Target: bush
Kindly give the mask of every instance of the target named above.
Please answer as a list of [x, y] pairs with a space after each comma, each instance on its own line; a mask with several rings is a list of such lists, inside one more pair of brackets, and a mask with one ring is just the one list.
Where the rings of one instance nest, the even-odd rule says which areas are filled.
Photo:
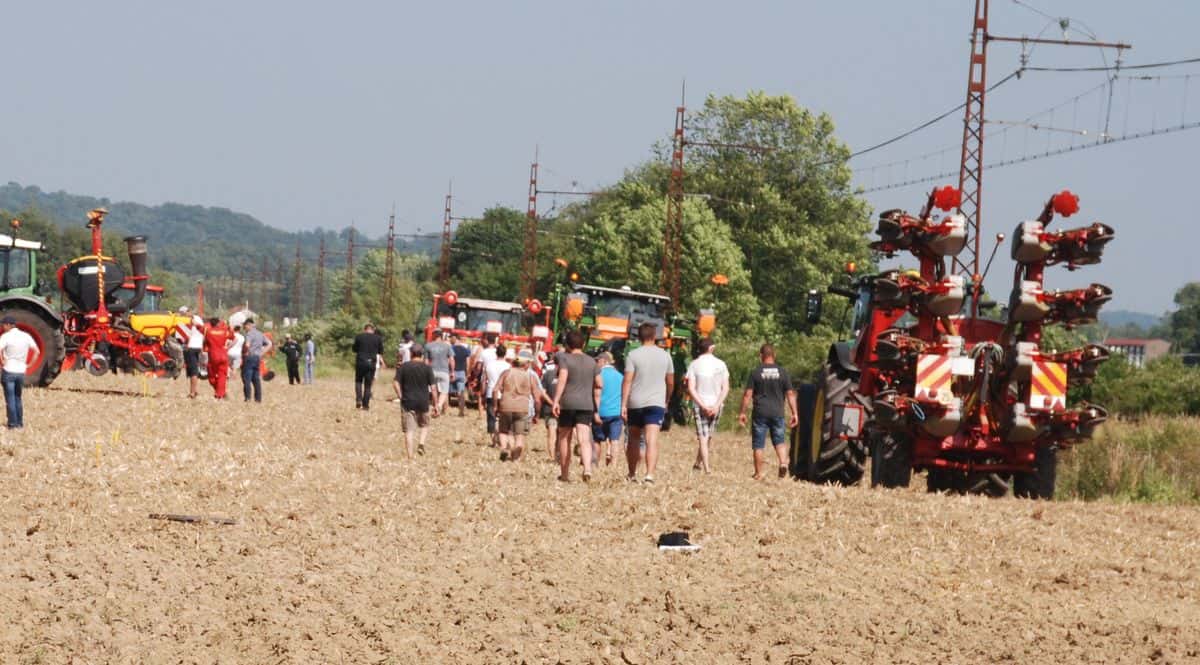
[[1125, 501], [1165, 503], [1196, 503], [1200, 501], [1200, 419], [1188, 417], [1167, 417], [1155, 416], [1136, 422], [1110, 422], [1099, 429], [1094, 439], [1060, 455], [1057, 495], [1061, 498], [1089, 500], [1107, 497]]
[[1200, 415], [1200, 372], [1195, 368], [1185, 367], [1179, 357], [1169, 356], [1153, 360], [1140, 369], [1128, 365], [1123, 358], [1115, 357], [1102, 365], [1094, 383], [1072, 392], [1072, 397], [1099, 404], [1114, 414], [1125, 416], [1158, 415]]

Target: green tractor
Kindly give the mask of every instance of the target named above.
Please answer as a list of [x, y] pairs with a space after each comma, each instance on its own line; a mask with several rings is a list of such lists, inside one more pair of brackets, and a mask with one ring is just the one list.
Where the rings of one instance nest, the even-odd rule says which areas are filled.
[[613, 288], [579, 283], [574, 273], [571, 279], [559, 284], [552, 295], [552, 320], [556, 345], [563, 346], [563, 336], [570, 330], [579, 330], [585, 337], [584, 352], [594, 355], [607, 351], [612, 354], [617, 369], [623, 372], [625, 358], [629, 352], [641, 345], [636, 332], [642, 324], [649, 323], [657, 327], [656, 344], [670, 352], [673, 359], [677, 378], [669, 409], [676, 422], [682, 423], [684, 419], [682, 378], [697, 340], [712, 333], [715, 326], [715, 312], [709, 309], [703, 310], [694, 319], [674, 314], [671, 299], [665, 295], [634, 291], [629, 287]]
[[[28, 333], [34, 340], [40, 352], [34, 363], [28, 367], [25, 380], [29, 386], [48, 386], [60, 372], [65, 352], [63, 320], [47, 300], [37, 295], [40, 289], [36, 279], [39, 253], [44, 248], [41, 242], [27, 240], [0, 233], [0, 318], [11, 317], [16, 321], [16, 327]], [[14, 219], [13, 230], [19, 230], [20, 223]]]

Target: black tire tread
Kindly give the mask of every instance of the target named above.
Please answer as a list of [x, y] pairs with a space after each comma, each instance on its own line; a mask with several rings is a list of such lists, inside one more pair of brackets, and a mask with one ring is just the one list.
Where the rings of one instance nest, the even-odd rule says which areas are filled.
[[864, 439], [835, 439], [827, 435], [831, 429], [834, 406], [852, 401], [857, 382], [838, 369], [826, 364], [818, 379], [818, 389], [824, 391], [824, 412], [820, 414], [813, 413], [813, 426], [821, 426], [822, 438], [821, 450], [811, 465], [810, 480], [817, 483], [845, 485], [857, 484], [863, 478], [867, 454], [866, 445]]

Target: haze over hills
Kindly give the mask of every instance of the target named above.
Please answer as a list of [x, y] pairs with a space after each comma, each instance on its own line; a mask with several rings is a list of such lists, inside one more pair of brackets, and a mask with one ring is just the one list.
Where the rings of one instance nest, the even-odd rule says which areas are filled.
[[1125, 310], [1115, 310], [1111, 311], [1101, 311], [1099, 318], [1101, 322], [1111, 328], [1115, 328], [1132, 325], [1148, 331], [1161, 322], [1162, 316], [1154, 314]]
[[[143, 234], [149, 237], [152, 265], [171, 271], [197, 276], [236, 274], [242, 266], [255, 265], [264, 258], [291, 261], [295, 256], [297, 240], [306, 259], [315, 260], [322, 236], [327, 246], [327, 268], [336, 268], [345, 264], [345, 243], [349, 229], [288, 232], [270, 226], [250, 215], [219, 207], [168, 203], [152, 206], [64, 192], [46, 192], [37, 187], [10, 182], [0, 187], [0, 209], [15, 214], [34, 209], [61, 228], [84, 225], [88, 210], [105, 206], [110, 212], [105, 225], [122, 234]], [[438, 241], [433, 239], [410, 242], [398, 238], [397, 249], [402, 252], [426, 253], [436, 250]], [[386, 239], [363, 238], [359, 232], [355, 238], [364, 244], [383, 245]]]

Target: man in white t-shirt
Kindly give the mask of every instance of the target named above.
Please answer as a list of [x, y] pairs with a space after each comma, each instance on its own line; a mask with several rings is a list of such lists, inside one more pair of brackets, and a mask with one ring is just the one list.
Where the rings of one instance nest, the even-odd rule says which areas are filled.
[[483, 397], [485, 404], [487, 423], [487, 432], [492, 435], [493, 447], [500, 444], [497, 414], [492, 397], [501, 375], [512, 367], [512, 363], [516, 358], [516, 352], [510, 348], [503, 356], [499, 356], [499, 350], [495, 351], [497, 358], [487, 363], [484, 367], [484, 393]]
[[729, 374], [726, 364], [713, 354], [714, 344], [711, 339], [706, 338], [699, 341], [697, 345], [698, 357], [689, 365], [685, 377], [685, 384], [692, 400], [699, 446], [696, 463], [693, 468], [707, 473], [711, 472], [709, 460], [709, 444], [718, 424], [722, 408], [730, 389]]
[[34, 339], [27, 333], [16, 327], [16, 320], [11, 316], [6, 316], [0, 322], [3, 332], [0, 336], [0, 355], [4, 363], [0, 372], [0, 382], [3, 386], [7, 417], [7, 428], [12, 429], [23, 429], [23, 412], [22, 393], [24, 378], [29, 366], [37, 363], [40, 351]]

